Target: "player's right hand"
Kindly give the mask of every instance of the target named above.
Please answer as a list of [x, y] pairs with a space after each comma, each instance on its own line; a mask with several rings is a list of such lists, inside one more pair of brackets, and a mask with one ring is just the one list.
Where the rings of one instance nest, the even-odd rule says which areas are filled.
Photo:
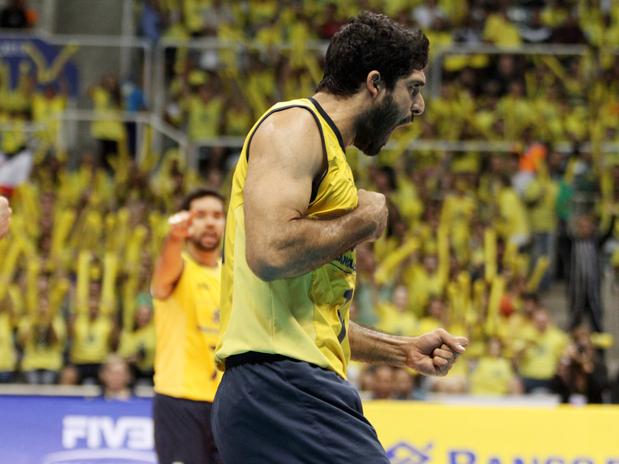
[[0, 238], [4, 237], [9, 230], [10, 220], [12, 212], [7, 199], [4, 197], [0, 196]]
[[441, 328], [429, 333], [411, 339], [409, 343], [403, 346], [406, 351], [406, 365], [425, 375], [442, 376], [446, 375], [456, 361], [460, 354], [464, 352], [469, 343], [467, 338], [453, 335]]
[[183, 240], [187, 238], [190, 234], [190, 229], [192, 224], [193, 218], [193, 214], [187, 211], [182, 211], [173, 215], [168, 219], [168, 223], [170, 227], [169, 234], [171, 238], [179, 240]]
[[371, 234], [368, 238], [368, 240], [377, 240], [382, 234], [387, 225], [388, 213], [386, 198], [383, 194], [376, 192], [372, 192], [360, 189], [358, 191], [358, 209], [363, 213], [365, 218], [374, 226]]

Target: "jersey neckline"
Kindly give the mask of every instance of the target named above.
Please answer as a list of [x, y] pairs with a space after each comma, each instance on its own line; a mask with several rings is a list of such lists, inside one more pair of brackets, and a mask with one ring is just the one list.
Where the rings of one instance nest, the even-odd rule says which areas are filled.
[[333, 131], [337, 138], [340, 146], [345, 153], [345, 147], [342, 135], [340, 131], [334, 122], [321, 105], [312, 97], [308, 97], [309, 100], [314, 106]]

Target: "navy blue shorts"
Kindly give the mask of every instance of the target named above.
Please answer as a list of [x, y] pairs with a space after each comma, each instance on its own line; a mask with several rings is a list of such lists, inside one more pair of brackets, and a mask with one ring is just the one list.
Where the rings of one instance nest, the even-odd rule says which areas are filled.
[[212, 435], [210, 418], [212, 405], [210, 402], [185, 399], [172, 397], [156, 393], [153, 402], [153, 413], [155, 446], [159, 464], [171, 464], [175, 463], [190, 464], [217, 464], [221, 463]]
[[389, 462], [372, 426], [363, 415], [360, 397], [354, 387], [333, 372], [307, 363], [275, 355], [265, 355], [257, 353], [248, 353], [229, 358], [226, 363], [227, 367], [213, 404], [212, 417], [213, 432], [221, 458], [225, 464], [295, 464], [299, 463], [326, 464], [388, 464]]

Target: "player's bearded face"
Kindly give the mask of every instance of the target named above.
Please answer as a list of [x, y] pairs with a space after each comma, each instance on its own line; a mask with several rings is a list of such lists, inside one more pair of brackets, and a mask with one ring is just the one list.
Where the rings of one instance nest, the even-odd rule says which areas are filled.
[[223, 218], [221, 221], [213, 218], [195, 220], [191, 230], [189, 239], [196, 249], [205, 252], [210, 252], [220, 248], [223, 230]]
[[213, 251], [219, 248], [221, 243], [221, 236], [211, 231], [207, 231], [199, 235], [191, 235], [190, 240], [197, 249], [201, 251], [208, 252]]
[[195, 206], [195, 215], [191, 226], [189, 230], [189, 235], [188, 239], [196, 249], [205, 252], [210, 252], [216, 250], [220, 247], [225, 225], [225, 212], [219, 199], [209, 197], [198, 200], [200, 203]]
[[367, 155], [374, 156], [378, 154], [382, 148], [387, 142], [392, 131], [398, 126], [407, 123], [411, 121], [411, 115], [409, 110], [403, 113], [396, 103], [391, 93], [387, 93], [381, 102], [370, 108], [358, 117], [355, 122], [355, 138], [353, 144]]

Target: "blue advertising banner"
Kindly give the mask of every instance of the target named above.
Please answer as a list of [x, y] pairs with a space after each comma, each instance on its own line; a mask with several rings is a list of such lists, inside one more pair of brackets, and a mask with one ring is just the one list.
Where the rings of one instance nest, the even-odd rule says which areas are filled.
[[[619, 421], [619, 407], [606, 406], [568, 407], [533, 407], [442, 405], [411, 402], [371, 401], [364, 403], [365, 414], [374, 426], [392, 464], [619, 464], [619, 441], [616, 434]], [[0, 396], [0, 464], [156, 464], [150, 399], [139, 398], [128, 401], [109, 401], [101, 398], [14, 396]]]
[[7, 68], [9, 87], [14, 88], [22, 71], [23, 65], [28, 65], [34, 72], [40, 85], [55, 82], [61, 78], [66, 82], [69, 96], [77, 98], [79, 91], [79, 74], [77, 66], [70, 60], [78, 49], [77, 45], [56, 46], [36, 37], [3, 35], [0, 34], [0, 65]]
[[157, 460], [153, 451], [153, 427], [151, 417], [151, 400], [139, 398], [128, 401], [109, 401], [102, 398], [92, 398], [0, 396], [0, 463], [27, 464], [156, 464]]

